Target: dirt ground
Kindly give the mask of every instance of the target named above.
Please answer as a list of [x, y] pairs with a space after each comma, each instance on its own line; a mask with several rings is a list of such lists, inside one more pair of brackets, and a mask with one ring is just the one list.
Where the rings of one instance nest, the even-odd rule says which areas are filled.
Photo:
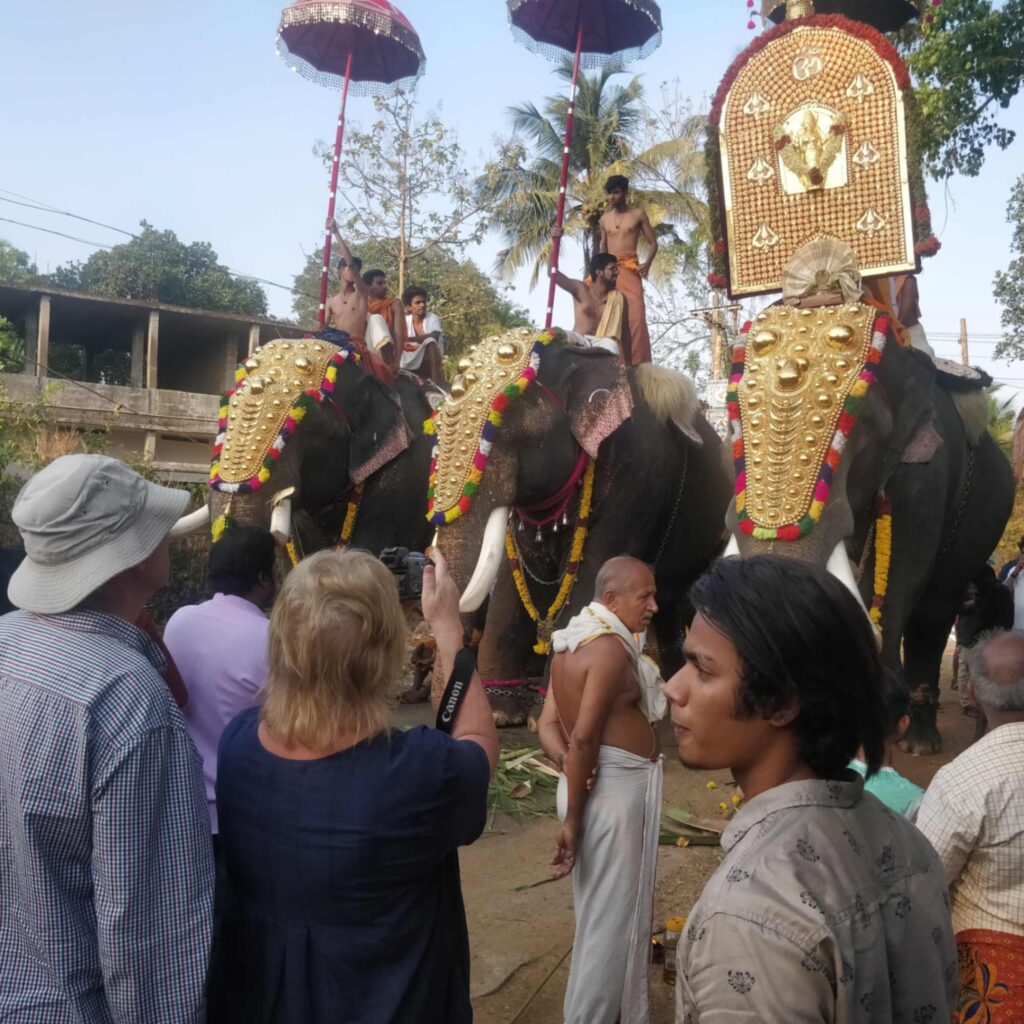
[[[471, 991], [477, 1024], [562, 1024], [561, 1009], [574, 931], [570, 879], [523, 889], [548, 877], [556, 824], [550, 816], [497, 816], [488, 832], [472, 846], [461, 851], [460, 859], [472, 954]], [[721, 859], [720, 848], [661, 846], [655, 900], [655, 922], [663, 922], [666, 915], [687, 915]], [[658, 733], [665, 759], [664, 807], [688, 808], [699, 817], [720, 816], [719, 804], [736, 792], [728, 773], [689, 771], [679, 763], [670, 726], [662, 722]], [[945, 747], [941, 755], [917, 758], [897, 753], [896, 770], [925, 787], [939, 767], [964, 749], [973, 737], [974, 721], [961, 713], [956, 692], [949, 690], [951, 647], [944, 662], [939, 723]], [[651, 969], [652, 1024], [668, 1024], [673, 1020], [672, 1005], [673, 989], [663, 981], [660, 965]], [[536, 737], [523, 728], [502, 731], [504, 747], [536, 746]], [[399, 709], [400, 724], [428, 722], [431, 714], [423, 705]], [[711, 779], [717, 784], [713, 790], [706, 787]]]

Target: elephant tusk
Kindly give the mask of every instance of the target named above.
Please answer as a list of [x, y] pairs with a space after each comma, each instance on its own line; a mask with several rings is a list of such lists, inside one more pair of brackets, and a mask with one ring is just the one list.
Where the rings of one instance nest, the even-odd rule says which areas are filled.
[[730, 533], [729, 539], [725, 549], [720, 557], [740, 556], [740, 551], [738, 543], [735, 535]]
[[170, 531], [170, 537], [174, 539], [187, 536], [205, 527], [210, 522], [211, 514], [209, 505], [207, 503], [199, 509], [178, 519]]
[[277, 543], [283, 546], [291, 540], [291, 521], [292, 503], [290, 498], [284, 498], [275, 504], [271, 514], [270, 531]]
[[505, 533], [508, 517], [508, 507], [500, 506], [492, 510], [486, 524], [476, 565], [459, 603], [460, 612], [467, 613], [476, 611], [488, 596], [494, 583], [503, 558]]
[[868, 613], [858, 586], [853, 574], [843, 541], [839, 541], [836, 545], [828, 560], [826, 567], [827, 571], [844, 585], [854, 596], [867, 616]]

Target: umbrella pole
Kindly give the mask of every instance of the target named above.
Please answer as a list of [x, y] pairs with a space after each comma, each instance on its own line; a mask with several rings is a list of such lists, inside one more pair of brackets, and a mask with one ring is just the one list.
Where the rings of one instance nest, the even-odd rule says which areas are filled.
[[319, 316], [319, 326], [322, 330], [325, 324], [328, 281], [332, 243], [332, 233], [329, 225], [334, 220], [336, 195], [344, 128], [345, 111], [352, 67], [352, 54], [349, 53], [346, 63], [339, 115], [337, 125], [334, 154], [331, 172], [325, 241], [323, 248], [324, 255], [320, 289]]
[[551, 327], [553, 318], [553, 308], [556, 286], [555, 277], [558, 267], [561, 239], [561, 231], [564, 219], [566, 196], [578, 77], [581, 57], [583, 32], [582, 6], [578, 17], [576, 47], [574, 56], [570, 97], [567, 111], [565, 141], [562, 161], [556, 217], [556, 230], [553, 234], [551, 254], [549, 266], [549, 288], [545, 324], [546, 329]]

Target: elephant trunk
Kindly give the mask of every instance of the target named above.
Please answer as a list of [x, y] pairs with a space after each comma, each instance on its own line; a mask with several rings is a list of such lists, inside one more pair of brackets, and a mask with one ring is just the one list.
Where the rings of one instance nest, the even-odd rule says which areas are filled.
[[490, 593], [500, 568], [504, 552], [504, 540], [509, 511], [507, 506], [498, 506], [489, 513], [475, 566], [460, 600], [460, 613], [470, 613], [478, 610]]

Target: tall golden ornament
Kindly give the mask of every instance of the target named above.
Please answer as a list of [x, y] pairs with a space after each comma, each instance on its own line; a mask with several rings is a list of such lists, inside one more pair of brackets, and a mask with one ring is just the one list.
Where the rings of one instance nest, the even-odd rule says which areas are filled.
[[823, 234], [851, 246], [864, 277], [917, 271], [909, 180], [904, 92], [909, 88], [908, 72], [891, 44], [873, 28], [839, 18], [815, 19], [813, 0], [787, 0], [785, 21], [738, 58], [720, 86], [710, 116], [717, 140], [730, 294], [737, 297], [780, 290], [784, 267], [799, 248]]

